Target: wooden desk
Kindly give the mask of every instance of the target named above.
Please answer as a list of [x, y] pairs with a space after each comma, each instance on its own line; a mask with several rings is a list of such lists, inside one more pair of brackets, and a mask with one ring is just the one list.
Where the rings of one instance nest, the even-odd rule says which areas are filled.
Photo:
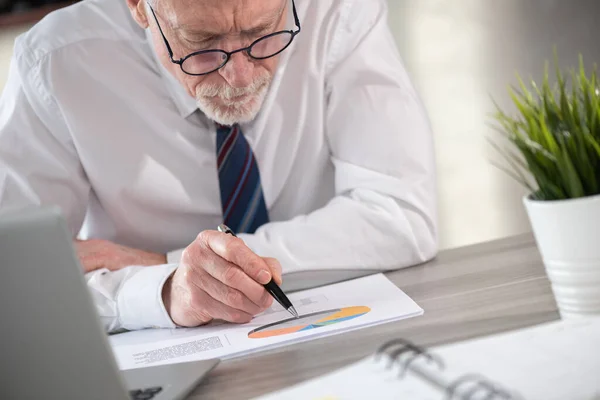
[[436, 260], [424, 265], [391, 272], [386, 275], [425, 309], [424, 316], [290, 346], [248, 357], [222, 362], [192, 394], [191, 399], [214, 400], [246, 399], [286, 387], [331, 371], [372, 353], [382, 343], [393, 338], [404, 337], [420, 345], [430, 346], [518, 328], [558, 319], [559, 315], [533, 237], [527, 235], [441, 252]]

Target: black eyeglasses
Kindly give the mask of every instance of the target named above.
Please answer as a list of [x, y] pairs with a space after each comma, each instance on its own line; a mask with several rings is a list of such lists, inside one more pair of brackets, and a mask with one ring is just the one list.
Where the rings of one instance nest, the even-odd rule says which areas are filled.
[[171, 62], [179, 65], [182, 71], [189, 75], [197, 76], [206, 75], [216, 71], [226, 65], [233, 54], [240, 52], [246, 52], [251, 59], [261, 60], [273, 57], [284, 51], [301, 31], [301, 27], [294, 1], [292, 0], [293, 14], [297, 30], [284, 30], [272, 33], [256, 40], [248, 47], [242, 48], [229, 52], [218, 49], [203, 50], [192, 53], [178, 60], [173, 59], [173, 52], [170, 45], [163, 32], [155, 12], [150, 4], [148, 4], [156, 22], [169, 54]]

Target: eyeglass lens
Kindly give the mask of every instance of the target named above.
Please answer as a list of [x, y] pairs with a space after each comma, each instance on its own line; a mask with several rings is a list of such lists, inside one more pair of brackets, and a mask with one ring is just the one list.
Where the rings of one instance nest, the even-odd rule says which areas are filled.
[[[186, 73], [193, 74], [201, 74], [211, 72], [221, 67], [227, 60], [227, 54], [219, 50], [215, 50], [194, 55], [185, 59], [181, 66]], [[271, 57], [282, 51], [289, 45], [293, 38], [292, 32], [280, 32], [279, 33], [262, 38], [252, 44], [249, 50], [249, 55], [254, 58], [259, 59], [263, 59]]]

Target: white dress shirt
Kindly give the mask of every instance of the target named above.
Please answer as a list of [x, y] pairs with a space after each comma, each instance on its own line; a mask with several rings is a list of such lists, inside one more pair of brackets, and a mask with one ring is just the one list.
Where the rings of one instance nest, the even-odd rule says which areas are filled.
[[[123, 0], [87, 0], [52, 14], [17, 39], [8, 81], [0, 101], [0, 207], [54, 204], [61, 206], [74, 237], [106, 239], [123, 245], [168, 254], [169, 264], [155, 267], [131, 266], [115, 273], [100, 269], [85, 276], [107, 330], [174, 326], [160, 299], [163, 283], [177, 266], [182, 249], [192, 242], [201, 230], [215, 229], [222, 217], [215, 154], [216, 126], [199, 111], [195, 101], [158, 62], [147, 33], [134, 22]], [[302, 31], [281, 58], [265, 103], [256, 120], [241, 127], [257, 157], [270, 222], [253, 234], [239, 235], [258, 255], [278, 258], [285, 273], [323, 269], [395, 269], [432, 259], [437, 250], [436, 198], [432, 138], [426, 114], [403, 66], [387, 24], [387, 12], [385, 0], [296, 0]]]

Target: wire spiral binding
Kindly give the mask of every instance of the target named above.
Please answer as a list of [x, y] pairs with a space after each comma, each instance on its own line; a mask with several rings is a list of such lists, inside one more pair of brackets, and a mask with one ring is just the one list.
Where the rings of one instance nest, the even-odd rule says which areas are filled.
[[510, 400], [517, 400], [521, 398], [502, 389], [491, 383], [484, 377], [474, 374], [469, 374], [461, 377], [456, 380], [447, 388], [446, 393], [447, 395], [446, 400], [453, 400], [459, 388], [464, 386], [469, 383], [474, 383], [474, 385], [467, 391], [461, 394], [461, 399], [474, 399], [477, 394], [477, 399], [490, 400], [497, 400], [501, 399]]
[[[469, 374], [461, 377], [450, 384], [445, 391], [446, 395], [445, 400], [454, 400], [459, 398], [462, 400], [478, 399], [483, 400], [523, 400], [520, 396], [505, 390], [494, 384], [481, 375], [473, 374]], [[424, 358], [429, 362], [435, 364], [440, 371], [445, 369], [444, 362], [436, 355], [429, 353], [422, 347], [416, 345], [405, 339], [399, 338], [387, 342], [378, 348], [375, 354], [375, 361], [378, 362], [384, 354], [388, 356], [390, 360], [386, 368], [391, 368], [395, 363], [399, 362], [401, 367], [399, 377], [403, 377], [413, 362], [420, 358]], [[468, 384], [473, 385], [464, 391], [459, 392], [459, 389], [464, 388]], [[411, 354], [403, 361], [400, 360], [404, 354]]]
[[[378, 361], [383, 353], [388, 354], [391, 362], [388, 366], [389, 369], [396, 361], [400, 361], [400, 357], [404, 354], [409, 353], [413, 354], [405, 361], [401, 363], [400, 377], [404, 376], [410, 365], [416, 360], [422, 357], [426, 358], [430, 362], [436, 365], [440, 370], [444, 369], [444, 362], [438, 357], [429, 353], [422, 347], [416, 345], [404, 339], [395, 339], [386, 343], [379, 348], [376, 353], [376, 361]], [[400, 346], [400, 348], [388, 353], [388, 351], [398, 346]]]

